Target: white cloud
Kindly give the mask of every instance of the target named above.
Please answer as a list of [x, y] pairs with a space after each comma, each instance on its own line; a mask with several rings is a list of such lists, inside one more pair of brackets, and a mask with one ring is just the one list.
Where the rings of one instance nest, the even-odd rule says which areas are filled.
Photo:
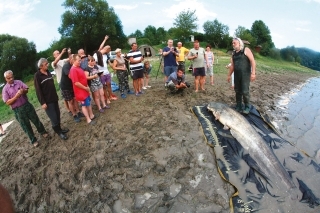
[[281, 34], [277, 34], [279, 33], [272, 32], [271, 34], [272, 38], [276, 38], [281, 39], [285, 37]]
[[9, 1], [5, 3], [0, 2], [0, 16], [2, 20], [0, 23], [0, 34], [7, 34], [25, 38], [30, 42], [36, 43], [35, 38], [37, 38], [37, 44], [43, 43], [43, 46], [37, 46], [37, 50], [43, 50], [49, 46], [49, 42], [45, 36], [37, 36], [44, 31], [48, 31], [45, 21], [31, 17], [35, 7], [41, 1], [37, 0], [19, 0], [17, 1]]
[[143, 4], [148, 5], [152, 5], [152, 3], [150, 2], [143, 2]]
[[[208, 10], [203, 3], [204, 2], [200, 2], [197, 0], [186, 0], [184, 1], [177, 1], [178, 3], [172, 5], [163, 11], [167, 16], [168, 18], [172, 19], [176, 18], [179, 13], [185, 10], [185, 11], [189, 10], [190, 11], [196, 11], [195, 14], [198, 19], [198, 23], [201, 25], [200, 28], [202, 28], [202, 24], [206, 21], [211, 19], [213, 20], [216, 16], [217, 18], [217, 14]], [[197, 29], [200, 30], [201, 32], [201, 29]]]
[[127, 11], [132, 10], [138, 7], [137, 3], [136, 5], [131, 6], [127, 5], [114, 5], [113, 8], [118, 9], [129, 10]]
[[297, 31], [310, 32], [310, 29], [300, 28], [299, 27], [295, 28]]

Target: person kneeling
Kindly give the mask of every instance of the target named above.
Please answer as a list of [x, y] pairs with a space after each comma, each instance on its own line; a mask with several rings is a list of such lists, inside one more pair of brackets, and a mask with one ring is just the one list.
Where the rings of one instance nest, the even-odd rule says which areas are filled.
[[178, 70], [170, 75], [167, 80], [166, 83], [166, 87], [172, 92], [170, 93], [174, 93], [182, 91], [186, 88], [188, 87], [189, 89], [190, 85], [189, 83], [185, 82], [185, 76], [182, 69], [181, 70], [179, 66], [178, 69]]

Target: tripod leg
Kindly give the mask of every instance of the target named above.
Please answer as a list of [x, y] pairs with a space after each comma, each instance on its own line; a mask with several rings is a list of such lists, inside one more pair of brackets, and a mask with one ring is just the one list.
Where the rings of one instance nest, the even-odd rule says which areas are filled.
[[160, 64], [159, 65], [156, 77], [156, 80], [161, 66], [163, 57], [161, 56]]

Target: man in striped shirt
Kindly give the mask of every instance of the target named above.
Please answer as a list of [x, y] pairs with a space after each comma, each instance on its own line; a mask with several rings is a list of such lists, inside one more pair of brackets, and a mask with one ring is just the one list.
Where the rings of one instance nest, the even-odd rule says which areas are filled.
[[138, 96], [144, 93], [142, 93], [143, 71], [143, 66], [142, 62], [144, 59], [142, 55], [142, 54], [138, 48], [137, 43], [133, 43], [132, 42], [131, 47], [132, 48], [127, 55], [127, 57], [130, 63], [130, 70], [132, 74], [133, 82], [133, 86], [135, 91], [135, 95]]

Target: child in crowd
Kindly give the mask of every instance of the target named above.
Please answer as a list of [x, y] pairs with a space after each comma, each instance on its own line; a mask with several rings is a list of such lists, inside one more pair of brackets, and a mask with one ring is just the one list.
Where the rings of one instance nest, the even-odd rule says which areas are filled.
[[149, 76], [151, 72], [152, 66], [149, 61], [145, 61], [143, 65], [143, 69], [144, 77], [146, 79], [143, 79], [142, 84], [142, 89], [146, 89], [152, 87], [149, 84]]
[[[84, 71], [88, 81], [88, 84], [92, 93], [95, 103], [101, 113], [105, 111], [103, 110], [110, 108], [110, 106], [106, 105], [104, 94], [103, 86], [100, 80], [100, 79], [99, 75], [103, 73], [104, 72], [99, 72], [99, 68], [98, 67], [95, 63], [95, 59], [91, 56], [89, 54], [88, 59], [88, 65], [85, 69]], [[102, 102], [102, 106], [101, 108], [101, 104]]]

